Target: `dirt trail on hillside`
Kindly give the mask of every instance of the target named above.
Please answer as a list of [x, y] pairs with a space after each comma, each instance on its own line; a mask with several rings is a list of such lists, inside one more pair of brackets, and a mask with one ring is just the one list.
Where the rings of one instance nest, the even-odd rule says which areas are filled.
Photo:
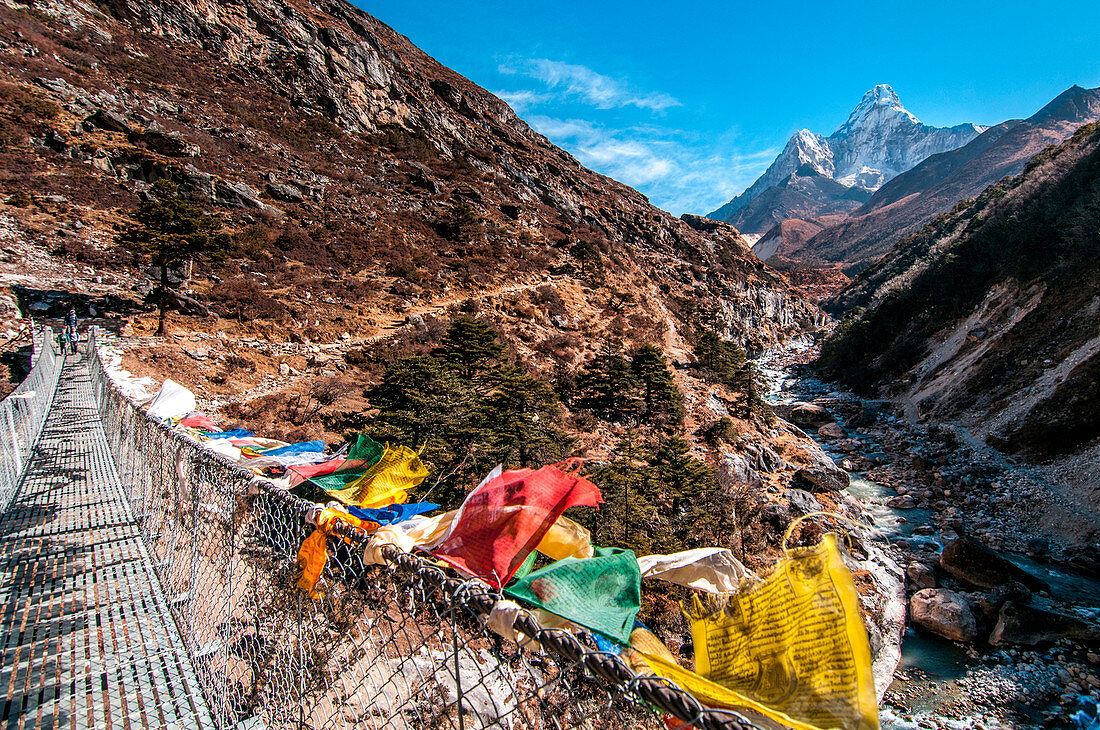
[[[366, 346], [391, 338], [415, 316], [426, 317], [439, 315], [458, 303], [469, 300], [483, 300], [534, 289], [543, 285], [553, 285], [562, 277], [551, 277], [532, 282], [510, 284], [476, 294], [457, 293], [434, 299], [430, 302], [414, 305], [401, 316], [379, 326], [377, 332], [367, 336], [329, 343], [315, 345], [319, 350], [327, 355], [341, 355], [349, 350]], [[316, 373], [302, 372], [297, 374], [283, 377], [276, 382], [236, 393], [230, 396], [209, 401], [206, 405], [216, 411], [233, 404], [243, 403], [274, 394], [292, 387], [300, 381], [316, 377]]]

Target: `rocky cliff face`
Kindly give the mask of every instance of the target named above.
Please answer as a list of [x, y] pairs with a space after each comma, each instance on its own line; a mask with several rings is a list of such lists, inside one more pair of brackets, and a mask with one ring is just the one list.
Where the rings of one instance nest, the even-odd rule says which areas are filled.
[[[747, 333], [755, 347], [778, 341], [792, 328], [812, 328], [818, 315], [813, 307], [793, 298], [780, 317], [762, 302], [787, 296], [783, 279], [755, 262], [739, 235], [700, 232], [652, 207], [638, 192], [590, 171], [521, 122], [505, 103], [430, 58], [387, 26], [346, 4], [290, 2], [110, 2], [99, 6], [43, 0], [30, 11], [4, 9], [6, 74], [17, 90], [56, 109], [48, 118], [13, 123], [9, 188], [33, 189], [35, 176], [22, 161], [40, 155], [47, 171], [86, 179], [89, 196], [131, 209], [144, 185], [167, 176], [196, 198], [222, 207], [227, 224], [256, 228], [258, 272], [238, 263], [218, 275], [230, 283], [215, 294], [224, 311], [239, 309], [239, 294], [273, 315], [306, 324], [341, 317], [339, 329], [355, 329], [430, 297], [451, 296], [579, 268], [572, 247], [583, 242], [599, 250], [608, 287], [633, 294], [635, 305], [655, 324], [680, 314], [680, 302], [720, 303], [726, 311], [751, 312], [752, 322], [724, 322], [726, 330]], [[338, 291], [321, 292], [319, 283], [336, 266], [346, 274]], [[308, 308], [290, 302], [308, 289], [335, 302], [312, 299]], [[339, 303], [354, 289], [352, 314]], [[258, 274], [263, 274], [263, 291], [255, 295]]]
[[[708, 216], [728, 222], [749, 233], [765, 233], [774, 223], [790, 218], [806, 218], [854, 209], [883, 184], [932, 155], [962, 146], [982, 132], [984, 128], [969, 124], [938, 128], [923, 124], [902, 105], [896, 93], [889, 85], [881, 84], [868, 91], [843, 125], [827, 137], [802, 129], [790, 138], [784, 150], [763, 175], [741, 195]], [[801, 169], [810, 172], [837, 182], [836, 188], [816, 191], [813, 208], [785, 205], [783, 201], [768, 200], [756, 202], [774, 188], [789, 185], [790, 176]]]

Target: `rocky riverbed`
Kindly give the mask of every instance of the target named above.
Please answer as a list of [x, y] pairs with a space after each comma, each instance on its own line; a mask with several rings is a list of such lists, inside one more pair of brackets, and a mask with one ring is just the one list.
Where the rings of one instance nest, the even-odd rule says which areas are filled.
[[958, 426], [913, 424], [902, 407], [883, 401], [865, 401], [808, 377], [802, 365], [814, 352], [807, 342], [762, 360], [762, 367], [772, 384], [771, 398], [779, 414], [807, 432], [851, 475], [850, 493], [878, 529], [885, 554], [904, 569], [908, 614], [900, 662], [882, 699], [883, 728], [1092, 727], [1100, 686], [1100, 583], [1097, 576], [1095, 538], [1087, 519], [1043, 520], [1058, 491], [1036, 471], [970, 439]]

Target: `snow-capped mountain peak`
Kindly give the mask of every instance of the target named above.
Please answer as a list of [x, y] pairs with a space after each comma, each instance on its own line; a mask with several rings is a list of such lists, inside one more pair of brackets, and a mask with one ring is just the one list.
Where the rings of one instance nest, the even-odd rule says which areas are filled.
[[911, 124], [920, 124], [920, 120], [903, 106], [895, 90], [887, 84], [879, 84], [864, 94], [860, 102], [853, 110], [844, 124], [836, 130], [835, 135], [850, 131], [859, 127], [880, 125], [884, 121], [890, 119], [898, 121], [905, 121]]
[[737, 212], [770, 187], [778, 185], [792, 173], [805, 165], [847, 187], [870, 192], [934, 154], [958, 148], [982, 132], [984, 128], [969, 123], [949, 128], [939, 128], [924, 124], [903, 106], [896, 91], [889, 84], [878, 84], [864, 94], [845, 122], [827, 137], [802, 129], [792, 135], [784, 149], [764, 174], [742, 194], [712, 214], [713, 218], [740, 225]]
[[822, 175], [831, 177], [834, 171], [833, 156], [827, 138], [816, 134], [807, 129], [801, 129], [790, 139], [784, 154], [790, 157], [791, 165], [784, 165], [783, 176], [787, 175], [805, 164], [809, 164]]

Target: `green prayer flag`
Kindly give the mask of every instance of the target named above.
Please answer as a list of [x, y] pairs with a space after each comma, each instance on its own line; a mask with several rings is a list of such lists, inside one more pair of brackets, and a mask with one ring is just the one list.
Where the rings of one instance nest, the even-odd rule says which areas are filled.
[[342, 490], [364, 475], [367, 470], [379, 461], [385, 447], [364, 434], [359, 434], [355, 443], [350, 447], [343, 466], [333, 473], [311, 477], [310, 481], [327, 491]]
[[504, 592], [512, 597], [546, 610], [591, 630], [628, 644], [635, 617], [640, 607], [640, 572], [634, 551], [611, 548], [596, 548], [593, 557], [588, 559], [566, 558], [534, 572], [505, 588]]
[[347, 461], [360, 461], [364, 462], [364, 467], [369, 467], [379, 460], [384, 450], [384, 446], [368, 436], [364, 434], [359, 434], [356, 443], [350, 447], [347, 457]]

